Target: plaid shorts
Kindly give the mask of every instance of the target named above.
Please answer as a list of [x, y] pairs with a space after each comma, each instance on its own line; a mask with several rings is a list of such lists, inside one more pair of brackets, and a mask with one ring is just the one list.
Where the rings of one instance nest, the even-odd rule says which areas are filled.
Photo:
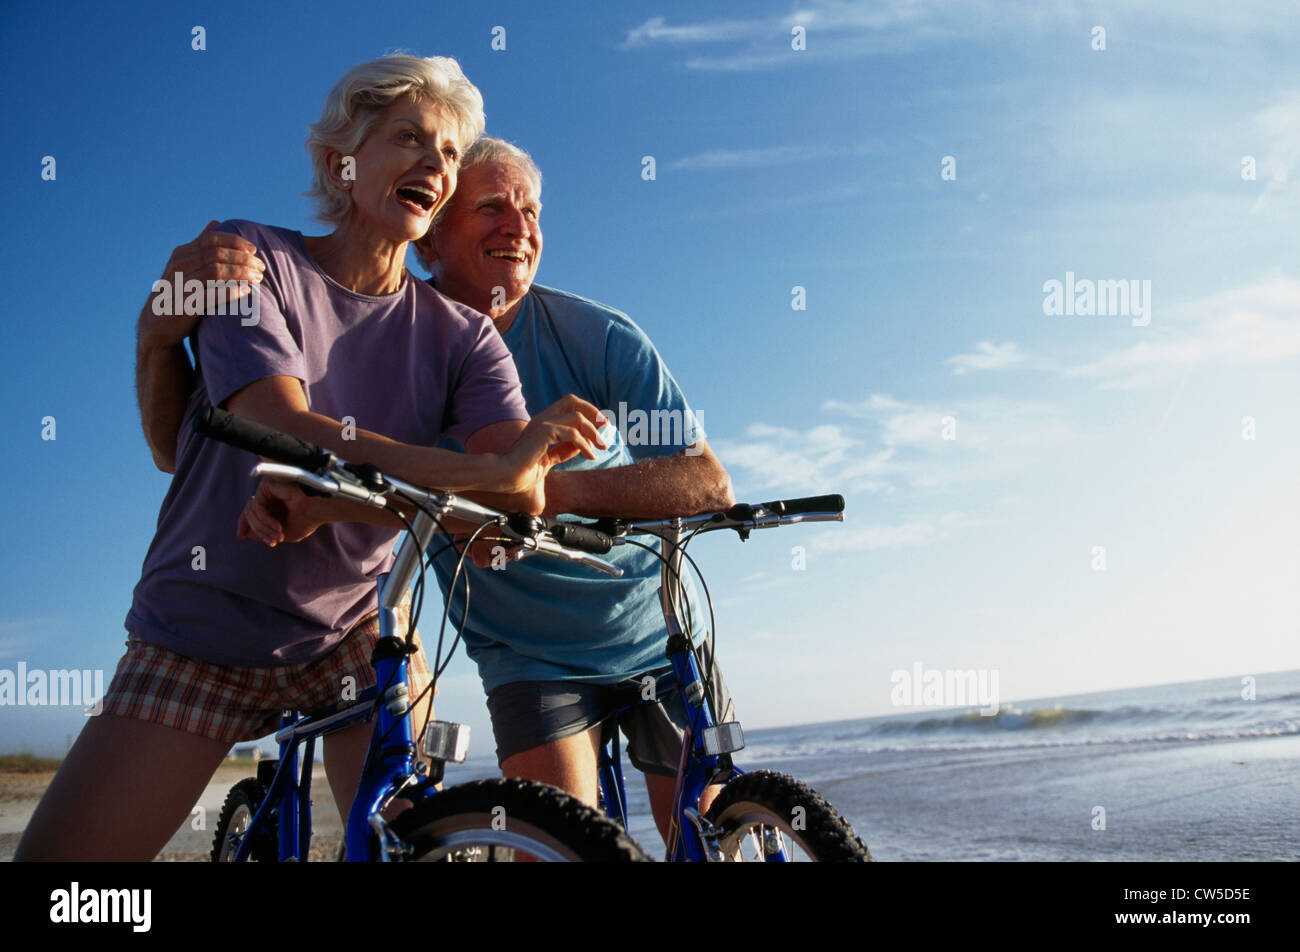
[[[288, 708], [307, 714], [325, 714], [344, 707], [375, 682], [375, 671], [369, 660], [380, 631], [378, 610], [360, 621], [329, 654], [309, 663], [268, 668], [243, 668], [213, 664], [186, 657], [132, 637], [102, 700], [102, 713], [138, 719], [230, 744], [259, 739], [280, 729], [282, 712]], [[422, 646], [409, 659], [408, 687], [412, 698], [418, 697], [433, 680]], [[427, 696], [421, 703], [412, 729], [418, 734], [431, 714], [432, 696]], [[405, 603], [397, 610], [402, 633], [410, 622]]]

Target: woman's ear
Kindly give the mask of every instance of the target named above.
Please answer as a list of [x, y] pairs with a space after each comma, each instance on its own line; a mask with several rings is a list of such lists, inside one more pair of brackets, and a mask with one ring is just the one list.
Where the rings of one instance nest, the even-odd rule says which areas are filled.
[[350, 189], [355, 178], [355, 157], [346, 155], [334, 150], [328, 150], [325, 157], [326, 166], [331, 184], [338, 188], [345, 190]]

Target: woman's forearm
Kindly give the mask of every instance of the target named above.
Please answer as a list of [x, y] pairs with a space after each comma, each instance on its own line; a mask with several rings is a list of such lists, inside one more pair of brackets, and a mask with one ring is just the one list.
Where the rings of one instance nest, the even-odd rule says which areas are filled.
[[343, 426], [338, 420], [310, 411], [300, 383], [294, 377], [265, 377], [244, 388], [225, 402], [230, 412], [316, 444], [351, 461], [366, 462], [395, 477], [418, 485], [449, 491], [483, 489], [500, 490], [504, 468], [498, 454], [467, 455], [437, 448], [403, 444], [364, 429]]

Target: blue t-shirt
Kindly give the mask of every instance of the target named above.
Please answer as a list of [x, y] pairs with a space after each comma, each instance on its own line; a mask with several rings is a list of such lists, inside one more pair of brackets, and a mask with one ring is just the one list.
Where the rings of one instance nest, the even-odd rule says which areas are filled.
[[[466, 559], [466, 571], [470, 573], [470, 610], [464, 638], [469, 656], [476, 661], [487, 693], [506, 683], [528, 680], [573, 680], [608, 684], [664, 666], [667, 632], [659, 598], [660, 560], [650, 552], [625, 544], [604, 557], [624, 568], [619, 580], [582, 566], [540, 556], [509, 563], [505, 569], [477, 569]], [[706, 437], [682, 392], [644, 332], [624, 314], [572, 294], [535, 285], [524, 298], [515, 319], [503, 337], [515, 361], [529, 412], [534, 415], [571, 392], [601, 408], [611, 423], [602, 433], [610, 447], [592, 461], [580, 455], [560, 466], [564, 469], [611, 468], [675, 454]], [[707, 613], [687, 580], [687, 591], [693, 607], [693, 632], [697, 643], [708, 633]], [[434, 566], [445, 595], [456, 557], [445, 551]], [[459, 625], [463, 598], [458, 584], [450, 615], [450, 624]], [[654, 536], [639, 539], [658, 548]]]

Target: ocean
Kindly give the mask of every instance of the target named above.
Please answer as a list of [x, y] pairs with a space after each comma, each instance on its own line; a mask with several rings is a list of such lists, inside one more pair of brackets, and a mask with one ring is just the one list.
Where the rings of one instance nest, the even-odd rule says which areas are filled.
[[[740, 769], [772, 769], [806, 781], [848, 819], [879, 861], [1223, 861], [1300, 859], [1300, 670], [1254, 676], [1252, 693], [1239, 677], [1033, 700], [1004, 705], [994, 717], [973, 710], [932, 709], [864, 719], [746, 731], [746, 748], [733, 756]], [[654, 857], [663, 854], [639, 777], [628, 771], [631, 831]]]

